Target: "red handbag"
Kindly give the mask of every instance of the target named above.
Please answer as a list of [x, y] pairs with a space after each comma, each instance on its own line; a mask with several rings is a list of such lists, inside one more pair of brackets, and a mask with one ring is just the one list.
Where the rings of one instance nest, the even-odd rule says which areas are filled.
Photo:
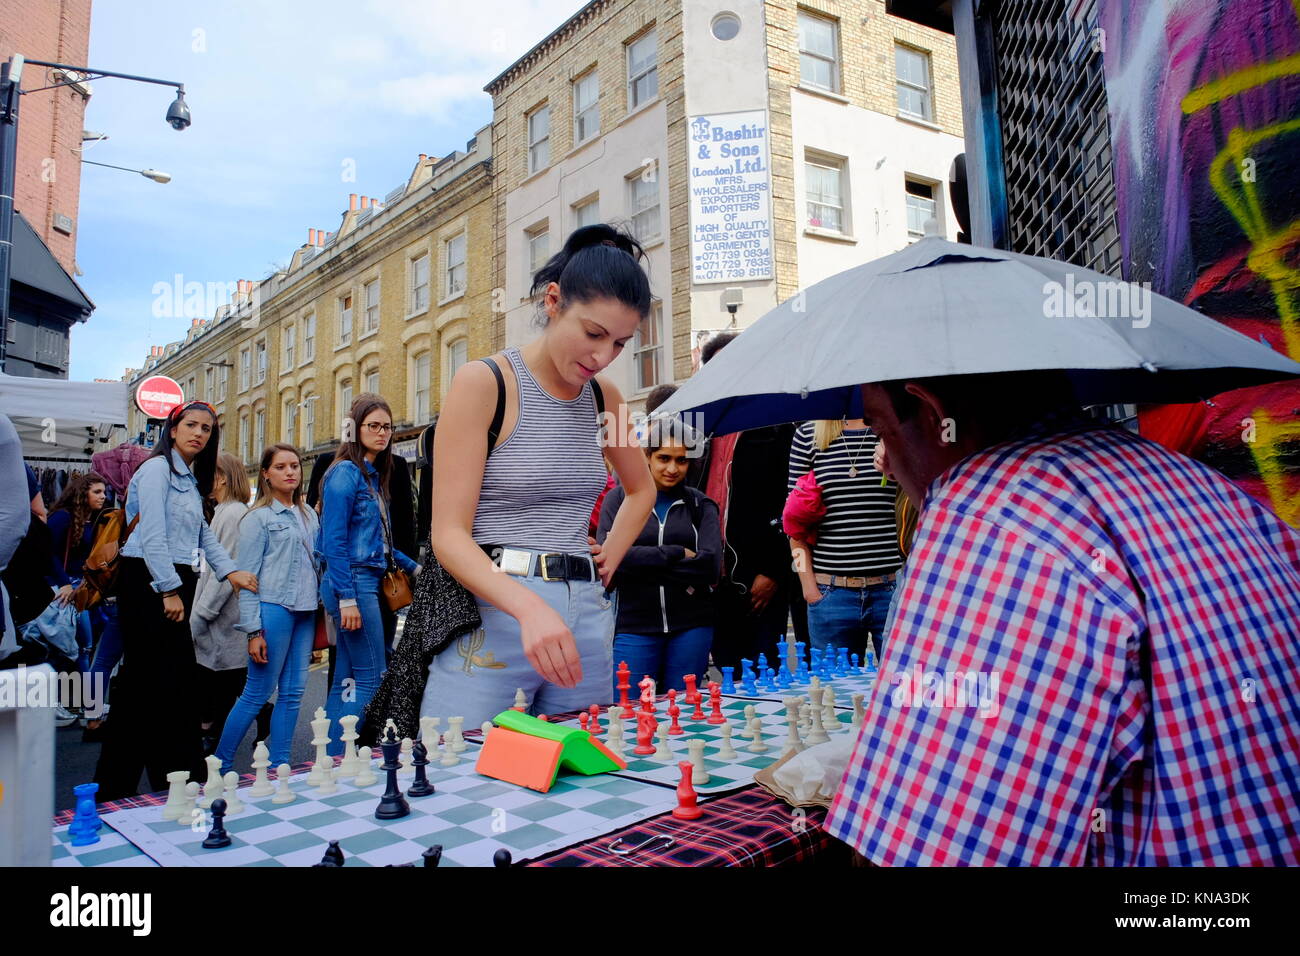
[[782, 515], [782, 529], [788, 536], [805, 542], [810, 546], [814, 545], [816, 540], [816, 529], [826, 514], [822, 488], [817, 482], [815, 471], [811, 470], [797, 480], [785, 503]]

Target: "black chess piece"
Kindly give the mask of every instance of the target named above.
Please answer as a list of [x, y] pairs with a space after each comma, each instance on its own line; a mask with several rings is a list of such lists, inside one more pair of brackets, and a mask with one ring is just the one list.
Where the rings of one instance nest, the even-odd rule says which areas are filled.
[[427, 746], [421, 741], [416, 741], [412, 749], [412, 765], [415, 770], [415, 779], [412, 785], [407, 789], [407, 795], [411, 797], [421, 797], [433, 794], [436, 788], [428, 781], [426, 768], [429, 763]]
[[327, 848], [322, 859], [322, 863], [329, 862], [336, 866], [344, 866], [344, 855], [342, 851], [338, 840], [330, 840]]
[[434, 845], [425, 850], [422, 855], [424, 867], [436, 867], [439, 865], [443, 849], [442, 845]]
[[511, 867], [512, 863], [512, 855], [508, 849], [502, 848], [496, 851], [493, 856], [493, 866], [501, 868]]
[[208, 836], [201, 844], [203, 848], [208, 849], [231, 847], [232, 841], [224, 826], [224, 818], [228, 805], [226, 799], [218, 798], [213, 801], [210, 807], [213, 819], [213, 826]]
[[400, 744], [390, 726], [386, 738], [382, 740], [381, 745], [384, 761], [380, 768], [387, 773], [386, 788], [374, 815], [377, 819], [384, 820], [398, 819], [410, 814], [410, 807], [397, 783], [397, 773], [400, 768], [398, 757], [400, 752]]

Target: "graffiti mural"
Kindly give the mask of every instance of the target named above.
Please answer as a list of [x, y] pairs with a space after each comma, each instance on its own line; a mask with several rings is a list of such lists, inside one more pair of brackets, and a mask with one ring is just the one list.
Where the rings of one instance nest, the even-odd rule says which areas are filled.
[[[1300, 361], [1300, 0], [1098, 0], [1125, 279], [1150, 282], [1155, 291], [1185, 303]], [[1198, 456], [1271, 505], [1284, 520], [1300, 528], [1300, 383], [1287, 382], [1215, 395], [1211, 404], [1182, 410], [1183, 416], [1202, 416]], [[1143, 431], [1169, 422], [1168, 407], [1143, 416]]]

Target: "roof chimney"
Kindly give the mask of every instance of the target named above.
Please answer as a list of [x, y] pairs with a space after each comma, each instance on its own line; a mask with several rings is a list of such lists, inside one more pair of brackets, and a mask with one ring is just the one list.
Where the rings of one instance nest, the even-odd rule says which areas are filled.
[[358, 207], [358, 194], [352, 193], [354, 194], [349, 194], [349, 199], [350, 203], [349, 207], [349, 211], [356, 211]]
[[419, 160], [422, 164], [427, 158], [427, 154], [425, 154], [421, 153], [420, 155], [419, 153]]
[[316, 228], [308, 228], [308, 240], [307, 245], [312, 246], [316, 245]]

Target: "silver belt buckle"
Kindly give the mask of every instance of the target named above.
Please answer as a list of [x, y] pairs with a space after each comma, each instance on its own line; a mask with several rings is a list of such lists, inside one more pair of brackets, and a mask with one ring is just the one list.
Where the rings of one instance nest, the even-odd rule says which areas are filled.
[[522, 576], [528, 576], [531, 564], [531, 553], [524, 550], [504, 548], [501, 554], [499, 565], [502, 570], [506, 573]]

